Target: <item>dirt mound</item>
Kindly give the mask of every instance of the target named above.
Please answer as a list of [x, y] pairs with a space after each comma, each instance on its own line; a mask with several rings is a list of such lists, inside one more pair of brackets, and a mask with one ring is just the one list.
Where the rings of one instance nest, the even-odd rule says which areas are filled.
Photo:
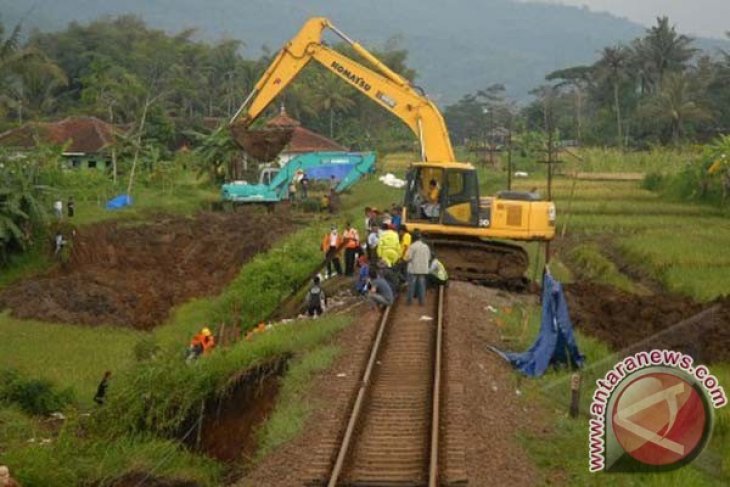
[[686, 352], [703, 362], [730, 361], [730, 297], [708, 304], [697, 303], [689, 298], [675, 295], [665, 295], [638, 296], [595, 283], [581, 282], [565, 286], [573, 323], [577, 328], [606, 342], [615, 350], [629, 349], [670, 348]]
[[174, 217], [159, 217], [151, 223], [133, 226], [121, 223], [105, 223], [83, 228], [76, 233], [69, 262], [46, 275], [21, 282], [6, 289], [0, 295], [0, 307], [10, 308], [15, 317], [89, 325], [108, 324], [148, 329], [162, 323], [168, 316], [171, 308], [194, 297], [216, 294], [237, 274], [242, 264], [258, 253], [267, 250], [276, 239], [293, 228], [286, 214], [267, 214], [255, 208], [246, 208], [234, 213], [203, 213], [194, 218]]

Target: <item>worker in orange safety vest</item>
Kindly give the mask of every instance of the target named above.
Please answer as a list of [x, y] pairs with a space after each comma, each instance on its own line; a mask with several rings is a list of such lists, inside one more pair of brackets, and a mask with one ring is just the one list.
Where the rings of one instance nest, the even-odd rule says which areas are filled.
[[327, 273], [328, 278], [332, 276], [332, 266], [334, 265], [336, 274], [342, 274], [342, 270], [339, 253], [343, 243], [342, 237], [338, 233], [336, 226], [332, 225], [329, 233], [325, 234], [322, 242], [321, 249], [325, 254]]
[[208, 354], [215, 346], [215, 340], [211, 330], [207, 327], [204, 328], [192, 338], [189, 349], [188, 361], [196, 359], [202, 354]]
[[345, 231], [343, 235], [343, 243], [345, 247], [345, 276], [354, 276], [354, 268], [356, 255], [360, 248], [360, 243], [358, 231], [354, 228], [350, 222], [347, 222]]

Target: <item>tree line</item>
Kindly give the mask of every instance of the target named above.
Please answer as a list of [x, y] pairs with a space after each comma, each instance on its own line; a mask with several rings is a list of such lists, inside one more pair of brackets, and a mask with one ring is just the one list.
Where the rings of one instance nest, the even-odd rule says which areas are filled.
[[[189, 29], [173, 34], [149, 27], [137, 16], [100, 18], [88, 24], [71, 23], [65, 31], [48, 33], [33, 31], [24, 42], [20, 25], [9, 31], [0, 25], [0, 129], [12, 128], [28, 121], [57, 118], [71, 114], [95, 115], [110, 123], [130, 127], [142, 132], [141, 139], [164, 149], [178, 146], [185, 131], [227, 122], [276, 54], [265, 47], [258, 57], [243, 57], [247, 50], [243, 41], [227, 39], [210, 44], [196, 39], [196, 30]], [[397, 144], [405, 132], [397, 127], [389, 117], [350, 87], [325, 70], [314, 67], [306, 70], [286, 91], [272, 108], [272, 113], [283, 102], [289, 113], [311, 128], [355, 148], [365, 147], [376, 142]], [[393, 40], [376, 54], [398, 72], [412, 78], [416, 73], [406, 65], [407, 52]]]
[[532, 91], [533, 101], [521, 109], [504, 98], [504, 87], [496, 85], [465, 96], [445, 110], [453, 138], [460, 143], [485, 137], [485, 127], [496, 124], [503, 127], [512, 123], [523, 130], [557, 131], [562, 139], [572, 139], [584, 145], [594, 145], [645, 148], [655, 145], [679, 144], [690, 141], [705, 142], [730, 129], [730, 52], [707, 53], [696, 48], [692, 38], [677, 32], [667, 17], [661, 17], [643, 35], [629, 43], [605, 47], [593, 64], [568, 67], [548, 74], [545, 83]]

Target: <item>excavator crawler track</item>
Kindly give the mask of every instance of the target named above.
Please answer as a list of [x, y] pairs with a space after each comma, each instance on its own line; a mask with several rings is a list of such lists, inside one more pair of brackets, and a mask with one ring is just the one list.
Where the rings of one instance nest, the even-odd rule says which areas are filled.
[[475, 239], [434, 236], [428, 240], [440, 260], [444, 263], [452, 279], [468, 281], [492, 287], [499, 287], [514, 291], [523, 291], [527, 288], [528, 280], [525, 276], [529, 262], [528, 253], [520, 246], [500, 242]]

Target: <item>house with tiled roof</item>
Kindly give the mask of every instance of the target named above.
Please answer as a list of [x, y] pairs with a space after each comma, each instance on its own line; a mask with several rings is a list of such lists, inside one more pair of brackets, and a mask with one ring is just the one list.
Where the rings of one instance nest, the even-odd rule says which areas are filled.
[[282, 165], [286, 164], [292, 158], [302, 153], [329, 151], [337, 152], [344, 151], [348, 151], [349, 149], [326, 137], [316, 133], [302, 126], [300, 122], [290, 116], [282, 104], [279, 114], [267, 121], [266, 126], [270, 128], [292, 129], [292, 136], [289, 143], [280, 154], [278, 162]]
[[109, 148], [114, 140], [114, 126], [94, 117], [69, 117], [56, 122], [30, 122], [18, 128], [9, 130], [0, 134], [0, 146], [21, 151], [30, 150], [42, 145], [51, 145], [63, 147], [62, 154], [69, 168], [89, 168], [106, 169], [110, 161]]

